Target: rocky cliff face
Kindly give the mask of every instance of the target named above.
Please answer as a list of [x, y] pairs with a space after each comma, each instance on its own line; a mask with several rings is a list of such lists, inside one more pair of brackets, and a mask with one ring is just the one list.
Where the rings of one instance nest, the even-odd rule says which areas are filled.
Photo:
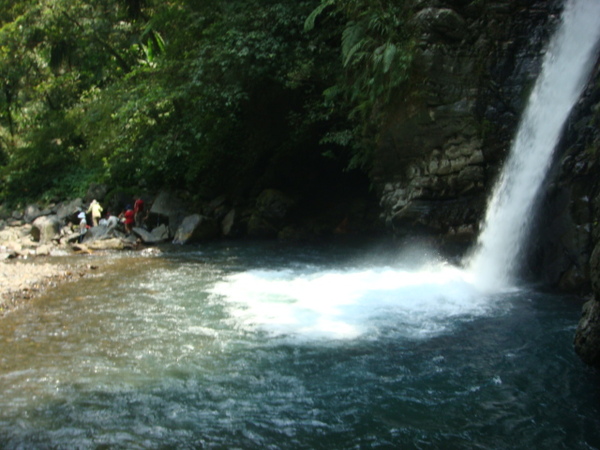
[[566, 126], [562, 141], [558, 149], [553, 169], [549, 176], [549, 183], [542, 199], [535, 233], [530, 241], [529, 262], [530, 274], [563, 291], [569, 291], [582, 294], [590, 293], [593, 288], [600, 293], [600, 285], [596, 286], [594, 280], [600, 276], [600, 272], [591, 265], [594, 250], [600, 240], [600, 229], [597, 224], [600, 214], [600, 166], [597, 158], [600, 147], [600, 131], [598, 127], [600, 119], [600, 60], [588, 85]]
[[[397, 237], [427, 234], [446, 242], [459, 240], [467, 244], [473, 243], [486, 205], [486, 199], [509, 148], [530, 91], [539, 72], [545, 46], [559, 19], [562, 1], [487, 1], [415, 1], [416, 11], [414, 20], [420, 31], [420, 38], [414, 82], [399, 101], [382, 129], [373, 174], [380, 197], [383, 219]], [[572, 114], [556, 154], [556, 158], [531, 238], [526, 267], [530, 275], [558, 289], [592, 297], [584, 309], [575, 340], [575, 349], [585, 362], [600, 367], [600, 194], [600, 165], [597, 160], [600, 149], [600, 63], [596, 68], [585, 92]]]
[[570, 290], [589, 295], [591, 299], [586, 303], [575, 337], [575, 350], [586, 363], [600, 367], [600, 166], [598, 159], [600, 148], [600, 60], [591, 81], [568, 125], [563, 142], [564, 150], [556, 164], [556, 174], [546, 196], [541, 217], [548, 224], [531, 254], [535, 264], [542, 269], [546, 281], [564, 290]]
[[520, 1], [416, 1], [415, 23], [420, 35], [413, 82], [388, 119], [381, 132], [380, 144], [376, 151], [373, 175], [380, 194], [383, 219], [398, 237], [423, 234], [441, 236], [447, 241], [472, 242], [485, 207], [486, 198], [497, 171], [507, 152], [529, 92], [539, 72], [543, 50], [560, 14], [560, 2]]

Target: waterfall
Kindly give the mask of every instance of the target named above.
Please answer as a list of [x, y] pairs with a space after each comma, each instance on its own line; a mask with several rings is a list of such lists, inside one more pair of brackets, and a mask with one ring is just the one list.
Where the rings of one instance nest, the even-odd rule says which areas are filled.
[[552, 155], [570, 111], [579, 97], [589, 76], [596, 55], [597, 43], [600, 37], [600, 0], [569, 0], [566, 5], [562, 17], [562, 21], [546, 52], [541, 72], [530, 97], [507, 161], [492, 193], [475, 252], [468, 260], [467, 266], [480, 288], [494, 290], [510, 286], [519, 264], [519, 255], [533, 215], [536, 198], [552, 160]]

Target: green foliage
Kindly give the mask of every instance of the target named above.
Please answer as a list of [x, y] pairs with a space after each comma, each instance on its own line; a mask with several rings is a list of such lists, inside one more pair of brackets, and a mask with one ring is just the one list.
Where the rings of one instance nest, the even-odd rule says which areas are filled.
[[20, 3], [3, 10], [0, 32], [0, 77], [3, 81], [0, 92], [0, 147], [4, 156], [0, 175], [4, 181], [1, 194], [6, 198], [21, 196], [39, 196], [63, 184], [57, 181], [57, 177], [66, 176], [86, 162], [81, 159], [81, 152], [87, 146], [86, 137], [77, 133], [72, 109], [80, 102], [83, 95], [90, 90], [106, 86], [119, 79], [133, 66], [140, 51], [131, 46], [131, 42], [140, 32], [136, 24], [124, 22], [125, 8], [107, 0], [92, 2], [76, 0], [44, 0]]
[[0, 0], [0, 167], [1, 197], [75, 195], [90, 181], [109, 183], [113, 186], [167, 186], [209, 196], [226, 192], [236, 195], [249, 195], [266, 186], [303, 188], [306, 171], [318, 172], [318, 166], [334, 163], [340, 168], [368, 167], [376, 116], [399, 90], [409, 73], [412, 49], [402, 1], [332, 0], [170, 0], [50, 0], [14, 2]]
[[[383, 0], [379, 1], [359, 0], [344, 1], [338, 0], [323, 0], [305, 20], [305, 29], [309, 31], [313, 30], [317, 19], [321, 17], [324, 27], [331, 21], [341, 24], [341, 37], [340, 54], [342, 66], [335, 84], [324, 91], [325, 104], [345, 105], [348, 111], [348, 117], [353, 124], [352, 129], [337, 130], [326, 136], [323, 142], [338, 142], [342, 145], [346, 142], [351, 145], [353, 151], [348, 168], [360, 167], [368, 169], [371, 158], [371, 150], [375, 144], [376, 136], [375, 132], [381, 115], [409, 78], [414, 48], [413, 34], [406, 18], [411, 15], [406, 1]], [[353, 136], [352, 140], [347, 139], [348, 134]], [[345, 136], [342, 141], [338, 136]]]
[[366, 0], [341, 1], [331, 0], [322, 0], [321, 4], [311, 13], [305, 22], [305, 29], [310, 30], [314, 28], [315, 19], [327, 10], [333, 18], [343, 23], [341, 37], [341, 53], [342, 63], [346, 71], [337, 83], [338, 89], [344, 93], [355, 106], [354, 112], [360, 112], [363, 120], [377, 107], [386, 104], [395, 90], [409, 78], [414, 45], [411, 30], [405, 19], [409, 14], [408, 8], [403, 1], [395, 1], [391, 0], [374, 2]]
[[313, 30], [315, 26], [315, 23], [318, 17], [323, 13], [325, 9], [335, 4], [335, 0], [322, 0], [322, 3], [315, 8], [307, 17], [304, 24], [304, 30], [308, 32]]

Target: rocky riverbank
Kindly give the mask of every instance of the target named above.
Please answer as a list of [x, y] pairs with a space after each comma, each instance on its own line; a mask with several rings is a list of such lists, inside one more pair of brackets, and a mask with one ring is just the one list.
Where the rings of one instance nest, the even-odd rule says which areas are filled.
[[97, 269], [97, 266], [87, 263], [81, 259], [68, 264], [60, 263], [51, 258], [42, 262], [38, 258], [34, 260], [10, 260], [0, 261], [0, 317], [23, 302], [43, 293], [46, 289], [54, 287], [60, 283], [73, 281], [85, 276], [91, 271]]
[[323, 208], [329, 213], [316, 219], [314, 215], [300, 213], [295, 202], [289, 195], [272, 189], [265, 190], [256, 200], [256, 204], [234, 204], [223, 197], [201, 205], [191, 205], [180, 197], [168, 192], [161, 192], [156, 195], [144, 194], [147, 207], [146, 221], [139, 227], [134, 226], [129, 233], [120, 222], [117, 226], [100, 225], [89, 228], [82, 237], [79, 230], [79, 215], [86, 212], [92, 199], [98, 199], [107, 211], [117, 213], [133, 202], [131, 197], [126, 195], [106, 196], [106, 186], [91, 186], [86, 197], [47, 205], [30, 204], [21, 210], [8, 211], [2, 207], [0, 217], [0, 315], [27, 299], [34, 297], [46, 289], [59, 283], [78, 279], [95, 268], [84, 255], [122, 250], [157, 250], [155, 246], [163, 243], [192, 244], [214, 239], [251, 238], [276, 238], [288, 240], [316, 239], [342, 234], [359, 234], [373, 231], [375, 219], [369, 203], [358, 197], [349, 202], [335, 202], [336, 207]]

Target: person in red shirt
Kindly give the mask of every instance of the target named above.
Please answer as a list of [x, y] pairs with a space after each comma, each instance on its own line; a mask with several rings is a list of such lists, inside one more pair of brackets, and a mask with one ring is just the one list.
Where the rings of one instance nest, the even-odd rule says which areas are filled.
[[135, 221], [134, 211], [131, 207], [131, 205], [127, 205], [125, 211], [121, 213], [120, 217], [123, 220], [127, 234], [129, 234], [132, 232], [132, 228]]
[[144, 201], [140, 198], [142, 197], [137, 197], [137, 198], [134, 204], [134, 210], [133, 208], [135, 223], [136, 227], [142, 227], [144, 219]]

